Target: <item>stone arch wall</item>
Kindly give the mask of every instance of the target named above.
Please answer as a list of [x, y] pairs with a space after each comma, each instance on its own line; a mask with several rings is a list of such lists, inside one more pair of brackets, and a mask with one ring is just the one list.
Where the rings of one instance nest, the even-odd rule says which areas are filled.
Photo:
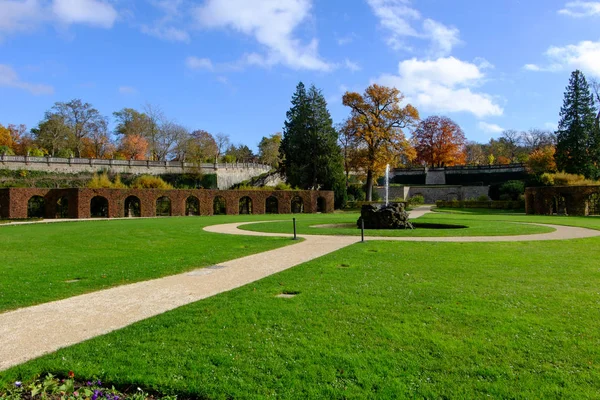
[[0, 218], [10, 219], [27, 218], [27, 202], [32, 196], [37, 195], [44, 197], [46, 206], [45, 213], [45, 218], [56, 218], [56, 201], [64, 196], [68, 201], [68, 218], [91, 218], [90, 207], [92, 198], [98, 196], [106, 198], [109, 204], [109, 218], [119, 218], [126, 217], [125, 208], [125, 201], [130, 196], [136, 196], [140, 201], [142, 217], [155, 217], [157, 199], [164, 196], [168, 197], [171, 201], [171, 216], [184, 216], [186, 209], [186, 201], [188, 197], [193, 196], [198, 198], [200, 207], [199, 213], [204, 216], [213, 215], [213, 201], [216, 196], [220, 196], [224, 198], [227, 205], [227, 215], [239, 214], [239, 200], [246, 195], [252, 199], [253, 214], [265, 214], [266, 199], [271, 196], [275, 197], [278, 202], [278, 214], [291, 213], [291, 199], [296, 196], [302, 198], [305, 213], [317, 213], [317, 199], [322, 196], [325, 200], [326, 208], [325, 212], [333, 212], [334, 196], [333, 191], [300, 191], [238, 190], [174, 189], [170, 190], [152, 189], [58, 189], [30, 188], [9, 188], [0, 190]]
[[589, 215], [589, 206], [588, 202], [591, 195], [595, 193], [600, 193], [600, 185], [596, 186], [562, 186], [540, 187], [531, 187], [526, 189], [525, 196], [526, 214], [551, 215], [554, 213], [554, 198], [564, 197], [567, 215], [584, 216]]

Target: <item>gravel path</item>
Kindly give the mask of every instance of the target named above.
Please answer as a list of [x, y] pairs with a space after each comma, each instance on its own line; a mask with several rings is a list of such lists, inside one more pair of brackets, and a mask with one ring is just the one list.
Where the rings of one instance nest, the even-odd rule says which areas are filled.
[[[136, 322], [202, 299], [233, 289], [327, 254], [359, 241], [360, 237], [350, 236], [302, 235], [303, 240], [289, 246], [225, 262], [217, 265], [163, 278], [126, 285], [7, 312], [0, 314], [0, 371], [56, 350], [124, 327]], [[544, 234], [516, 236], [395, 238], [389, 237], [368, 237], [369, 240], [476, 242], [550, 240], [582, 238], [600, 236], [600, 231], [587, 229], [552, 225], [544, 225], [554, 228], [554, 232]], [[279, 233], [270, 233], [243, 231], [238, 227], [249, 222], [218, 225], [206, 227], [206, 231], [227, 234], [262, 236], [292, 236]], [[430, 211], [428, 207], [422, 207], [411, 212], [411, 218], [416, 218]]]

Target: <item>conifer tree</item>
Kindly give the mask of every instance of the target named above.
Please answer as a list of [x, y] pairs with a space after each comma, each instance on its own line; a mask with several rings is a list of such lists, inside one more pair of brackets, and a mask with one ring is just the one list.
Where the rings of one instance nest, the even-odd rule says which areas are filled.
[[343, 171], [343, 161], [341, 151], [337, 143], [337, 133], [335, 129], [324, 98], [320, 90], [312, 85], [307, 92], [304, 84], [300, 81], [292, 98], [292, 106], [287, 113], [280, 150], [283, 161], [283, 168], [289, 184], [294, 187], [305, 189], [317, 189], [334, 190], [337, 208], [345, 203], [346, 193]]
[[568, 173], [581, 174], [588, 178], [597, 178], [600, 170], [599, 158], [600, 154], [600, 134], [595, 126], [596, 111], [594, 101], [588, 84], [582, 72], [576, 69], [571, 75], [569, 85], [566, 89], [563, 105], [560, 114], [560, 120], [557, 132], [556, 159], [557, 168]]

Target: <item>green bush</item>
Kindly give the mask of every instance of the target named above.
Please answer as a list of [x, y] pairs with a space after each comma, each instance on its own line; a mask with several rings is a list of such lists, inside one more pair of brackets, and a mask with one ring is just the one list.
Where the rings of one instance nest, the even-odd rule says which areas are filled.
[[548, 186], [580, 186], [595, 185], [599, 184], [599, 181], [589, 180], [591, 179], [586, 179], [583, 175], [571, 174], [563, 172], [556, 173], [545, 173], [540, 176], [540, 181], [543, 185]]
[[425, 201], [424, 196], [418, 194], [412, 197], [408, 200], [408, 204], [412, 206], [425, 204], [424, 203]]
[[349, 202], [352, 195], [353, 202], [354, 201], [364, 201], [366, 197], [366, 194], [364, 190], [363, 185], [359, 184], [350, 184], [347, 188], [348, 200]]
[[525, 190], [525, 185], [523, 181], [513, 180], [512, 181], [508, 181], [501, 185], [499, 189], [500, 200], [518, 200], [520, 195], [524, 194]]

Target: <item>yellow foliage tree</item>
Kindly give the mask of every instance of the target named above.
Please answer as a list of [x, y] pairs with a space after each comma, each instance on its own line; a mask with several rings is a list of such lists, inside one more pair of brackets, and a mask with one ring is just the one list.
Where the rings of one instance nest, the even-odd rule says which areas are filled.
[[372, 188], [374, 179], [382, 175], [387, 163], [396, 166], [406, 163], [415, 158], [415, 151], [406, 138], [402, 130], [408, 127], [416, 125], [419, 119], [419, 113], [411, 104], [401, 107], [400, 103], [404, 97], [398, 89], [373, 84], [366, 89], [363, 95], [355, 92], [346, 92], [343, 97], [343, 104], [351, 108], [351, 115], [347, 122], [348, 129], [355, 133], [361, 161], [361, 166], [366, 172], [367, 201], [372, 199]]

